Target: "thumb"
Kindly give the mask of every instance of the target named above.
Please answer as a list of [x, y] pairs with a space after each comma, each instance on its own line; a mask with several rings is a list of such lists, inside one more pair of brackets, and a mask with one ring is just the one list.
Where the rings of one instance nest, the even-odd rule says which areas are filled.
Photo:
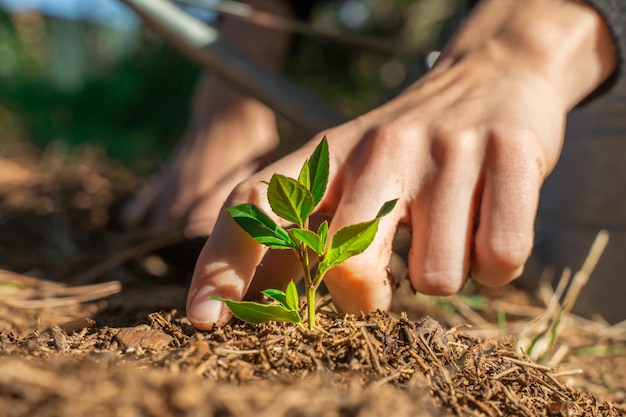
[[194, 272], [187, 299], [187, 317], [195, 327], [201, 330], [211, 329], [214, 324], [226, 323], [231, 317], [230, 311], [222, 302], [208, 298], [213, 295], [228, 299], [241, 300], [249, 285], [257, 266], [266, 250], [238, 226], [227, 211], [222, 211], [219, 216], [213, 233], [207, 241], [198, 259]]

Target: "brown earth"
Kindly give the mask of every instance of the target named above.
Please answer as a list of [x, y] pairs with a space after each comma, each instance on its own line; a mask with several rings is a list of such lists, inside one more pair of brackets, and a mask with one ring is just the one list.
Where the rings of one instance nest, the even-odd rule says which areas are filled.
[[209, 332], [197, 332], [185, 318], [183, 308], [187, 282], [201, 242], [185, 242], [177, 232], [158, 236], [133, 235], [116, 226], [115, 213], [138, 183], [131, 175], [89, 148], [65, 157], [50, 151], [40, 155], [19, 149], [8, 152], [11, 158], [0, 160], [0, 416], [250, 416], [536, 416], [626, 416], [626, 328], [568, 315], [557, 324], [558, 338], [535, 362], [523, 354], [521, 348], [549, 326], [544, 304], [513, 288], [493, 290], [471, 287], [462, 295], [449, 298], [416, 298], [402, 286], [393, 314], [378, 312], [359, 317], [338, 315], [328, 306], [320, 314], [320, 331], [311, 332], [289, 324], [271, 323], [255, 327], [238, 321]]

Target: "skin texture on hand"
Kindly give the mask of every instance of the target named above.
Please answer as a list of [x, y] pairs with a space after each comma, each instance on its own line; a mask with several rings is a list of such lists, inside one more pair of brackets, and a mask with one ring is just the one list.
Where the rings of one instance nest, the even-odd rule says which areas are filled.
[[[409, 258], [409, 277], [415, 290], [430, 294], [450, 294], [460, 289], [470, 269], [477, 282], [499, 286], [519, 276], [532, 248], [534, 222], [541, 184], [556, 163], [562, 146], [566, 113], [611, 74], [616, 64], [609, 33], [596, 12], [580, 2], [549, 0], [490, 0], [482, 2], [447, 48], [434, 69], [397, 98], [352, 121], [324, 132], [329, 141], [331, 170], [328, 192], [316, 211], [330, 219], [330, 234], [346, 225], [371, 219], [384, 201], [400, 198], [397, 208], [381, 222], [376, 239], [367, 251], [330, 271], [324, 279], [337, 307], [346, 313], [389, 308], [393, 291], [386, 269], [396, 228], [400, 222], [412, 228], [412, 243]], [[188, 297], [187, 314], [192, 323], [202, 330], [231, 317], [228, 309], [218, 302], [206, 300], [212, 294], [233, 299], [256, 295], [260, 289], [271, 287], [282, 288], [297, 274], [292, 254], [285, 251], [267, 251], [242, 231], [223, 210], [212, 234], [199, 257]], [[259, 172], [236, 187], [226, 202], [226, 207], [250, 201], [270, 213], [265, 184], [274, 172], [294, 177], [321, 138], [321, 134], [304, 147]]]

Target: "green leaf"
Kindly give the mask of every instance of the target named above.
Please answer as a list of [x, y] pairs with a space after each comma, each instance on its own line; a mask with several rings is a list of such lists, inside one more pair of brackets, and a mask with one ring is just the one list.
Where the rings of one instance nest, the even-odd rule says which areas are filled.
[[287, 287], [286, 292], [286, 307], [293, 311], [298, 311], [299, 305], [299, 298], [297, 289], [296, 284], [292, 281], [290, 281]]
[[373, 241], [377, 231], [380, 219], [375, 219], [370, 221], [347, 226], [337, 231], [333, 237], [327, 253], [319, 265], [319, 273], [321, 274], [338, 265], [350, 258], [363, 252]]
[[247, 301], [236, 301], [224, 299], [216, 296], [210, 296], [209, 298], [224, 302], [238, 318], [252, 324], [257, 324], [269, 321], [276, 321], [289, 322], [299, 324], [302, 322], [301, 318], [297, 310], [290, 310], [281, 305], [270, 305]]
[[324, 247], [319, 237], [316, 233], [309, 230], [303, 229], [294, 228], [289, 230], [290, 235], [295, 241], [302, 242], [308, 247], [314, 251], [315, 253], [319, 255], [323, 253]]
[[290, 310], [297, 310], [299, 306], [299, 300], [297, 288], [294, 282], [290, 281], [287, 287], [286, 292], [276, 289], [267, 289], [262, 291], [263, 294], [272, 299], [280, 303], [285, 309]]
[[296, 248], [295, 244], [285, 229], [276, 224], [271, 218], [260, 209], [252, 204], [247, 203], [236, 206], [227, 209], [235, 222], [254, 239], [260, 243], [274, 249], [287, 249]]
[[385, 202], [383, 205], [376, 216], [376, 218], [381, 218], [385, 216], [391, 212], [395, 207], [399, 199], [395, 199]]
[[300, 172], [298, 180], [302, 185], [310, 191], [311, 184], [310, 181], [310, 177], [309, 160], [306, 160]]
[[288, 308], [288, 306], [285, 292], [277, 289], [267, 289], [262, 291], [262, 295], [263, 294], [272, 299], [278, 302], [286, 308]]
[[310, 190], [313, 196], [315, 206], [320, 202], [326, 192], [329, 176], [329, 152], [327, 139], [325, 135], [321, 141], [315, 149], [308, 162], [310, 174]]
[[327, 244], [328, 234], [328, 221], [325, 220], [318, 228], [317, 235], [318, 235], [321, 242], [322, 248], [324, 251], [325, 249]]
[[274, 174], [271, 179], [268, 190], [268, 199], [271, 207], [274, 212], [281, 217], [298, 225], [303, 225], [305, 221], [314, 209], [314, 201], [310, 191], [303, 185], [294, 179], [278, 174]]
[[[331, 240], [330, 247], [320, 262], [318, 269], [320, 274], [324, 274], [330, 269], [342, 263], [351, 257], [359, 254], [366, 250], [373, 241], [378, 230], [378, 226], [381, 218], [391, 212], [395, 206], [398, 200], [397, 199], [384, 202], [375, 219], [370, 221], [347, 226], [337, 231]], [[318, 233], [320, 240], [324, 240], [322, 236], [327, 233], [328, 225], [321, 224]], [[324, 232], [323, 228], [327, 229]]]

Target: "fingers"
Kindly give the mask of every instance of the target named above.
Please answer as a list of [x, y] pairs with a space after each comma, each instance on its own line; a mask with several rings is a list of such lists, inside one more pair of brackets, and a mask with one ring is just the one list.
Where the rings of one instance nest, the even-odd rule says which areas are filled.
[[[262, 245], [258, 243], [251, 237], [234, 221], [226, 210], [222, 210], [219, 215], [213, 232], [207, 241], [200, 255], [194, 272], [187, 299], [187, 317], [199, 329], [211, 328], [213, 324], [227, 321], [230, 317], [230, 312], [220, 301], [208, 299], [213, 295], [228, 299], [241, 300], [246, 292], [257, 266], [260, 262], [266, 250]], [[265, 194], [266, 186], [261, 182], [267, 180], [263, 171], [236, 187], [226, 202], [224, 207], [230, 207], [244, 203], [251, 203], [257, 205], [267, 213], [271, 213]]]
[[[241, 300], [248, 289], [255, 272], [267, 250], [247, 234], [230, 216], [226, 210], [222, 210], [218, 217], [212, 234], [207, 241], [200, 255], [194, 272], [187, 299], [187, 317], [198, 329], [209, 329], [216, 323], [222, 323], [230, 319], [230, 310], [220, 302], [208, 298], [213, 295], [228, 299]], [[309, 151], [306, 147], [259, 172], [237, 186], [230, 195], [223, 207], [230, 207], [244, 203], [251, 203], [259, 207], [278, 222], [278, 218], [272, 214], [266, 195], [267, 187], [264, 183], [270, 180], [271, 175], [276, 172], [296, 178], [300, 167], [305, 159], [302, 155]]]
[[187, 316], [194, 326], [200, 329], [210, 329], [214, 323], [225, 323], [230, 317], [230, 311], [220, 302], [208, 298], [213, 295], [229, 299], [240, 300], [245, 292], [254, 273], [256, 267], [265, 252], [264, 248], [243, 231], [230, 217], [229, 213], [224, 211], [219, 216], [213, 233], [205, 245], [199, 257], [190, 287], [187, 300]]
[[191, 206], [186, 214], [186, 222], [183, 229], [184, 235], [188, 238], [192, 238], [211, 235], [210, 234], [213, 229], [221, 207], [229, 195], [236, 185], [251, 175], [257, 170], [257, 163], [251, 163], [240, 167], [214, 185], [213, 188]]
[[477, 132], [440, 133], [434, 141], [430, 152], [432, 157], [431, 180], [425, 184], [411, 206], [412, 246], [409, 258], [409, 274], [413, 289], [420, 292], [433, 295], [448, 295], [460, 290], [468, 274], [474, 213], [483, 157], [483, 142]]
[[[244, 298], [251, 300], [258, 300], [261, 296], [262, 291], [269, 288], [284, 290], [290, 281], [299, 282], [303, 277], [302, 265], [292, 251], [278, 250], [270, 250], [265, 255], [256, 270], [254, 278]], [[328, 219], [324, 216], [314, 214], [310, 218], [310, 223], [309, 228], [312, 230], [317, 230], [322, 222]], [[309, 257], [312, 267], [317, 261], [317, 256], [313, 251], [309, 251]]]
[[[540, 189], [545, 170], [538, 152], [532, 145], [535, 141], [518, 133], [481, 138], [476, 134], [458, 134], [441, 135], [431, 149], [434, 165], [433, 180], [425, 185], [411, 207], [411, 219], [413, 232], [411, 252], [409, 258], [409, 273], [414, 290], [433, 295], [450, 295], [462, 288], [470, 268], [475, 281], [487, 285], [503, 285], [520, 276], [532, 248], [534, 224]], [[472, 230], [477, 226], [475, 237]]]
[[[396, 207], [393, 212], [380, 220], [376, 236], [370, 246], [362, 253], [351, 258], [327, 272], [324, 282], [333, 298], [333, 302], [339, 311], [347, 313], [357, 313], [371, 311], [378, 309], [386, 310], [390, 307], [394, 285], [388, 269], [394, 235], [401, 217], [400, 208]], [[365, 199], [356, 198], [342, 203], [334, 218], [331, 233], [336, 232], [339, 228], [352, 224], [373, 219], [383, 202], [394, 198], [390, 195], [386, 196], [377, 195], [374, 199], [362, 194]], [[404, 202], [400, 201], [397, 206], [401, 206]]]
[[523, 271], [523, 267], [530, 254], [533, 244], [535, 218], [539, 197], [540, 186], [546, 171], [542, 160], [529, 144], [529, 138], [507, 137], [507, 141], [494, 139], [487, 150], [487, 156], [499, 155], [488, 159], [493, 162], [485, 167], [485, 184], [480, 213], [480, 221], [475, 240], [475, 256], [472, 271], [475, 280], [486, 285], [503, 285], [518, 277]]
[[374, 240], [365, 252], [351, 258], [328, 272], [325, 278], [326, 285], [338, 310], [349, 313], [365, 312], [377, 309], [389, 310], [394, 286], [387, 268], [391, 253], [393, 240], [398, 224], [406, 214], [406, 185], [399, 170], [394, 173], [389, 164], [407, 164], [412, 161], [407, 156], [406, 161], [382, 157], [397, 145], [397, 141], [391, 140], [388, 134], [377, 131], [370, 134], [353, 153], [353, 157], [348, 162], [352, 169], [345, 173], [344, 186], [341, 198], [330, 226], [331, 235], [343, 227], [357, 223], [372, 220], [385, 201], [399, 198], [400, 200], [392, 212], [380, 220], [377, 233]]
[[[546, 170], [542, 162], [538, 141], [519, 135], [488, 135], [478, 130], [439, 131], [430, 136], [407, 130], [395, 130], [387, 126], [362, 135], [353, 147], [334, 142], [335, 155], [331, 155], [331, 170], [328, 194], [321, 203], [322, 209], [334, 214], [330, 226], [330, 236], [345, 226], [373, 219], [383, 202], [397, 198], [401, 199], [395, 209], [380, 221], [378, 232], [367, 250], [327, 272], [325, 282], [339, 311], [356, 313], [390, 308], [393, 286], [387, 270], [393, 239], [398, 223], [410, 220], [413, 231], [412, 248], [409, 257], [409, 273], [414, 289], [429, 294], [451, 294], [461, 289], [470, 267], [477, 282], [493, 285], [504, 284], [520, 274], [532, 246], [534, 220], [541, 182]], [[191, 322], [201, 330], [229, 318], [229, 310], [220, 302], [207, 299], [211, 295], [240, 300], [249, 289], [248, 298], [255, 298], [259, 291], [268, 287], [283, 288], [288, 281], [299, 277], [299, 267], [291, 253], [277, 252], [263, 259], [266, 251], [234, 222], [227, 212], [222, 212], [197, 264], [188, 298], [187, 314]], [[314, 142], [258, 173], [237, 187], [226, 202], [227, 207], [246, 202], [256, 204], [269, 214], [265, 183], [276, 172], [296, 178], [304, 160], [310, 155]], [[478, 227], [474, 238], [475, 217], [478, 217]], [[333, 159], [338, 167], [332, 168]]]
[[259, 300], [262, 296], [262, 291], [270, 288], [284, 290], [290, 281], [299, 282], [303, 275], [302, 267], [293, 251], [283, 250], [269, 250], [261, 261], [255, 272], [254, 278], [251, 283], [245, 296], [245, 300]]

